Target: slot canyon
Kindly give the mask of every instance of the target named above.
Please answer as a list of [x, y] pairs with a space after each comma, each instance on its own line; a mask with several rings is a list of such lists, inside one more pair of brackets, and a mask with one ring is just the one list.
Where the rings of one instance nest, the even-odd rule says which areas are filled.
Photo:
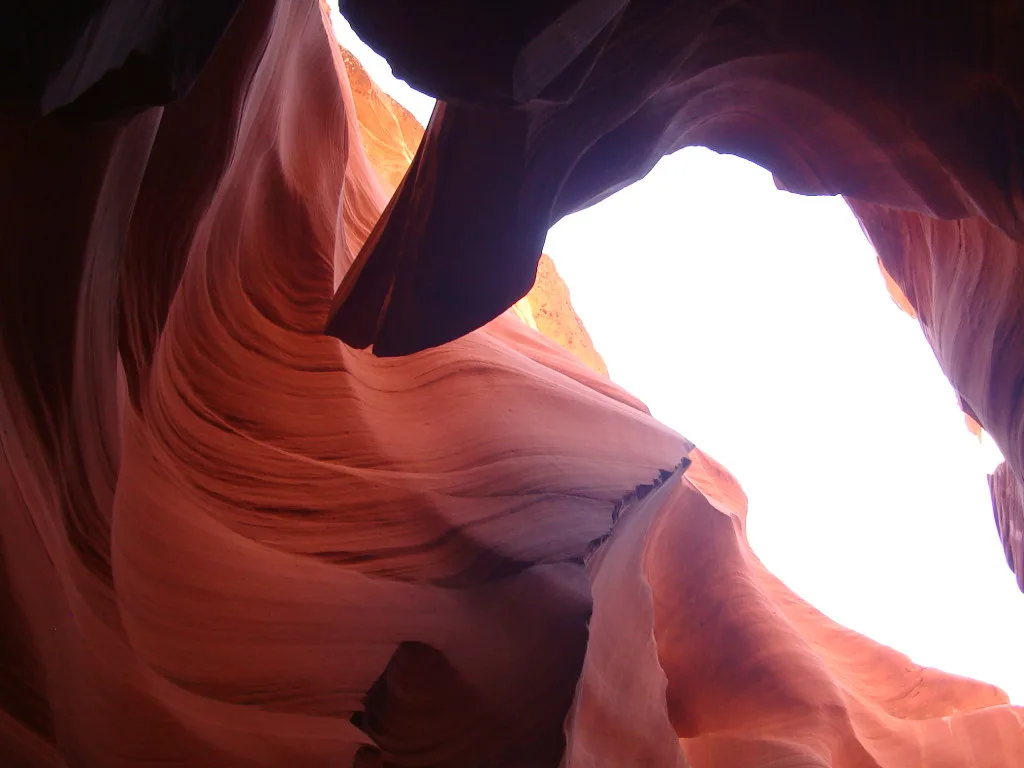
[[506, 5], [469, 0], [346, 0], [340, 12], [404, 81], [439, 100], [426, 127], [382, 91], [333, 35], [328, 6], [309, 0], [213, 0], [206, 4], [88, 0], [65, 8], [27, 5], [2, 11], [0, 279], [0, 766], [339, 766], [787, 768], [1024, 768], [1024, 714], [999, 687], [933, 669], [834, 622], [792, 592], [762, 564], [747, 542], [747, 497], [728, 470], [612, 381], [543, 245], [550, 226], [643, 178], [663, 156], [692, 145], [743, 157], [771, 171], [779, 188], [803, 195], [843, 195], [871, 243], [894, 301], [918, 322], [973, 429], [989, 434], [1006, 459], [989, 478], [995, 526], [1013, 579], [1024, 590], [1024, 9], [1018, 0], [817, 4], [804, 0], [528, 0]]

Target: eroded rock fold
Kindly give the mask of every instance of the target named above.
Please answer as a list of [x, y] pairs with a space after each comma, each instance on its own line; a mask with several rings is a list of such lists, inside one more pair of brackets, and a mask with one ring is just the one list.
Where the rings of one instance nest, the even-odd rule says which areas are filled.
[[[532, 287], [544, 233], [552, 221], [642, 176], [663, 153], [694, 142], [742, 154], [769, 167], [789, 190], [847, 194], [903, 303], [914, 312], [971, 415], [994, 437], [1008, 458], [991, 483], [1010, 565], [1021, 571], [1021, 172], [1019, 6], [1010, 3], [949, 4], [926, 18], [903, 2], [867, 10], [859, 3], [520, 3], [500, 20], [468, 0], [423, 13], [408, 2], [348, 3], [351, 19], [415, 84], [446, 97], [424, 133], [333, 42], [325, 10], [310, 1], [253, 0], [213, 7], [191, 39], [174, 10], [112, 26], [107, 8], [79, 10], [48, 38], [38, 17], [9, 17], [37, 45], [23, 83], [3, 92], [0, 330], [0, 764], [15, 766], [265, 765], [512, 766], [1024, 766], [1022, 713], [996, 688], [923, 667], [822, 617], [765, 570], [745, 542], [746, 498], [729, 474], [609, 380], [552, 270]], [[475, 38], [452, 19], [461, 12], [481, 23]], [[48, 118], [42, 94], [61, 94]]]

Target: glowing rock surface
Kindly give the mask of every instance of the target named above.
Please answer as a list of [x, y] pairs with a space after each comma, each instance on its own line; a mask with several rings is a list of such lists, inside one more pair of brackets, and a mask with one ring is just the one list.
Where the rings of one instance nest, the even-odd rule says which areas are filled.
[[[766, 572], [745, 544], [745, 496], [723, 469], [650, 416], [642, 404], [508, 310], [453, 343], [391, 359], [352, 349], [323, 334], [335, 294], [383, 211], [416, 132], [380, 111], [366, 82], [350, 88], [345, 64], [315, 3], [244, 3], [185, 99], [117, 122], [86, 125], [13, 115], [3, 118], [6, 271], [0, 281], [0, 418], [3, 452], [0, 461], [0, 763], [15, 766], [263, 765], [526, 766], [930, 766], [1024, 766], [1023, 717], [997, 688], [927, 669], [825, 619]], [[973, 297], [944, 287], [926, 312], [912, 272], [879, 240], [880, 257], [915, 306], [948, 372], [964, 353], [937, 308]], [[951, 378], [1004, 449], [1016, 445], [1016, 410], [991, 395], [1016, 364], [1011, 356], [985, 380]], [[996, 246], [993, 257], [1014, 276], [1012, 231], [978, 228]], [[977, 322], [996, 329], [1018, 306], [1004, 294]]]

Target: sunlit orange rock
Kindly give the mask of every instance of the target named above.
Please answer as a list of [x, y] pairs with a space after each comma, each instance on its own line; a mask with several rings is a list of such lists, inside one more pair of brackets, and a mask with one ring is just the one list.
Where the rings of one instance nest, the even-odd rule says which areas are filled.
[[[928, 670], [823, 618], [764, 570], [745, 543], [745, 496], [728, 474], [602, 375], [506, 309], [452, 343], [393, 359], [350, 348], [323, 333], [337, 290], [378, 222], [414, 133], [355, 95], [324, 15], [311, 0], [277, 3], [245, 2], [183, 99], [161, 107], [160, 90], [137, 92], [139, 59], [89, 58], [86, 110], [71, 121], [11, 109], [1, 120], [4, 248], [0, 302], [0, 764], [15, 766], [323, 766], [791, 765], [963, 767], [1024, 765], [1022, 714], [996, 688]], [[958, 389], [1001, 444], [1016, 445], [1004, 408], [966, 373]], [[881, 258], [922, 317], [930, 314], [879, 241]], [[962, 353], [956, 332], [931, 339], [954, 366]], [[101, 25], [91, 41], [139, 29]], [[989, 308], [977, 322], [999, 324]], [[354, 84], [364, 100], [373, 84]]]

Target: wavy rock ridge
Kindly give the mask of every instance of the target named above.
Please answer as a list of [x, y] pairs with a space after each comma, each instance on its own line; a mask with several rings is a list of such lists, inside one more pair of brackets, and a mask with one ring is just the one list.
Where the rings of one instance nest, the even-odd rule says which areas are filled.
[[[244, 3], [184, 98], [163, 108], [129, 100], [138, 113], [118, 121], [86, 124], [11, 111], [3, 116], [6, 270], [0, 280], [0, 494], [0, 761], [13, 766], [264, 765], [514, 766], [685, 765], [921, 766], [1024, 765], [1024, 725], [999, 689], [928, 669], [826, 620], [767, 573], [745, 544], [746, 498], [724, 470], [651, 417], [642, 404], [507, 311], [450, 344], [395, 358], [377, 357], [322, 335], [336, 292], [379, 221], [393, 228], [411, 176], [389, 204], [386, 183], [398, 170], [377, 158], [403, 154], [395, 125], [364, 147], [358, 106], [322, 9], [308, 1]], [[88, 114], [107, 114], [116, 97], [86, 89]], [[997, 415], [970, 400], [986, 429]]]
[[[546, 230], [562, 216], [585, 207], [644, 176], [664, 154], [693, 144], [744, 157], [774, 172], [778, 186], [800, 194], [843, 194], [857, 214], [903, 304], [912, 307], [969, 417], [994, 437], [1018, 486], [1024, 476], [1024, 399], [1019, 395], [1024, 374], [1024, 151], [1024, 4], [952, 0], [925, 14], [911, 1], [875, 5], [849, 0], [829, 4], [768, 0], [739, 4], [716, 2], [527, 3], [504, 15], [468, 0], [434, 13], [406, 0], [349, 0], [345, 11], [356, 32], [386, 56], [397, 73], [416, 87], [441, 99], [410, 172], [339, 289], [332, 310], [330, 332], [354, 346], [373, 345], [376, 355], [401, 354], [439, 344], [483, 323], [527, 293]], [[1007, 550], [1019, 550], [1024, 518], [1014, 504], [996, 510]], [[997, 507], [1020, 493], [994, 495]]]

